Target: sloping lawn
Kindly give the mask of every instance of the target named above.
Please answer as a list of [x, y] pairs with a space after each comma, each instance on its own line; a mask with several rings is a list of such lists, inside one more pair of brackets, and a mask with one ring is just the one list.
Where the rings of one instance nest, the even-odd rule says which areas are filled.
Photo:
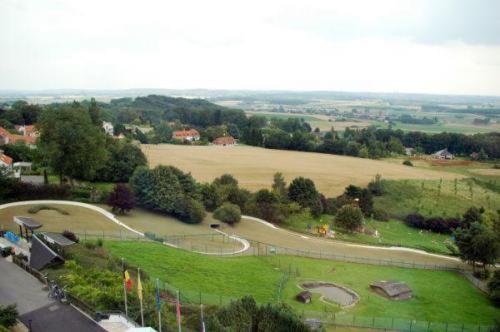
[[[276, 301], [278, 286], [285, 272], [292, 272], [289, 280], [285, 283], [281, 299], [299, 310], [324, 310], [326, 305], [315, 296], [311, 305], [304, 305], [297, 302], [294, 297], [299, 291], [298, 284], [305, 280], [330, 281], [352, 288], [361, 296], [361, 300], [354, 308], [344, 310], [348, 313], [368, 317], [384, 317], [459, 323], [492, 324], [495, 317], [500, 317], [500, 309], [493, 307], [485, 295], [476, 289], [463, 277], [451, 272], [447, 272], [386, 267], [286, 256], [250, 257], [232, 257], [224, 258], [200, 255], [166, 247], [155, 243], [115, 242], [109, 241], [104, 244], [115, 256], [124, 258], [147, 272], [153, 277], [157, 277], [184, 292], [213, 294], [214, 304], [219, 295], [230, 298], [236, 298], [250, 293], [260, 302]], [[368, 284], [381, 280], [393, 280], [404, 281], [413, 289], [415, 297], [408, 301], [390, 301], [371, 292]], [[341, 311], [337, 306], [327, 304], [327, 311]]]
[[271, 300], [275, 297], [279, 281], [282, 277], [283, 273], [271, 266], [265, 261], [257, 257], [232, 257], [224, 258], [202, 255], [167, 247], [163, 245], [154, 243], [122, 242], [107, 241], [105, 245], [115, 256], [124, 258], [131, 263], [148, 272], [153, 278], [157, 278], [183, 291], [199, 292], [230, 297], [235, 299], [250, 294], [258, 301], [266, 302]]

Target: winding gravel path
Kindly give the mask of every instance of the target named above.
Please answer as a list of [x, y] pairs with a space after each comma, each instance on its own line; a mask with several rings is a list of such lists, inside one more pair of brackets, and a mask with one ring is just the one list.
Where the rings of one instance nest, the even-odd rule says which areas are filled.
[[[76, 206], [90, 209], [103, 215], [109, 220], [114, 223], [126, 229], [131, 232], [144, 237], [144, 233], [137, 230], [127, 225], [119, 220], [115, 215], [108, 211], [100, 207], [90, 204], [79, 202], [74, 201], [54, 200], [34, 200], [30, 201], [26, 201], [14, 202], [0, 205], [0, 210], [12, 207], [27, 205], [48, 205], [52, 204], [57, 205], [65, 205]], [[230, 235], [219, 230], [216, 231], [229, 237], [237, 241], [242, 245], [241, 249], [231, 252], [221, 253], [224, 255], [231, 255], [242, 254], [250, 248], [250, 243], [246, 240], [234, 235]], [[193, 251], [201, 254], [212, 255], [220, 255], [220, 253], [205, 252], [199, 251]], [[163, 244], [173, 247], [178, 247], [172, 244], [164, 242]]]

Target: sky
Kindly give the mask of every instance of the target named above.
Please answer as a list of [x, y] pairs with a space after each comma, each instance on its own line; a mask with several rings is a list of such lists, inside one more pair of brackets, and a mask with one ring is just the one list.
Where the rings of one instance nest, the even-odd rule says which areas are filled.
[[398, 0], [323, 0], [209, 0], [117, 1], [103, 0], [69, 1], [63, 0], [0, 0], [0, 90], [69, 89], [125, 89], [129, 88], [293, 90], [317, 90], [486, 95], [500, 95], [500, 0], [424, 0], [420, 1]]

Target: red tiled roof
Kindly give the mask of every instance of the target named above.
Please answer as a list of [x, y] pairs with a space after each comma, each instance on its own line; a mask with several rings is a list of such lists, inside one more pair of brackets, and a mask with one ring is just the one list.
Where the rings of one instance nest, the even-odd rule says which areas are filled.
[[11, 164], [12, 166], [13, 161], [14, 160], [10, 157], [4, 154], [1, 154], [0, 157], [0, 161], [1, 161], [6, 164], [10, 166]]
[[225, 137], [220, 137], [216, 138], [213, 142], [213, 144], [220, 145], [231, 145], [236, 143], [236, 140], [231, 136], [223, 136]]
[[37, 131], [34, 125], [27, 125], [23, 126], [19, 125], [16, 125], [15, 127], [17, 131], [21, 131], [19, 130], [24, 127], [24, 134], [25, 136], [29, 136], [36, 135], [37, 133]]
[[21, 141], [22, 141], [27, 144], [36, 144], [37, 137], [29, 136], [18, 135], [12, 134], [5, 129], [1, 127], [0, 128], [0, 136], [8, 137], [9, 139], [9, 143], [15, 143]]
[[189, 137], [196, 136], [200, 136], [198, 131], [194, 129], [190, 129], [192, 130], [174, 131], [174, 137], [179, 138]]

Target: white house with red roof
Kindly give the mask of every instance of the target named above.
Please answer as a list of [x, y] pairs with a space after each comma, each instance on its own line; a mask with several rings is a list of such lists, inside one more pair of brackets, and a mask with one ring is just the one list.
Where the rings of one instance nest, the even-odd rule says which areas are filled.
[[193, 141], [197, 141], [201, 138], [199, 132], [195, 129], [189, 129], [191, 130], [174, 131], [173, 134], [173, 138], [177, 140]]
[[[27, 135], [22, 134], [24, 135], [11, 134], [9, 131], [2, 127], [0, 127], [0, 145], [5, 144], [14, 144], [18, 142], [23, 142], [28, 145], [32, 147], [36, 146], [37, 136], [38, 135], [35, 131], [29, 130], [23, 129], [22, 133], [27, 133]], [[34, 126], [27, 126], [29, 127], [33, 127], [33, 130], [34, 130]]]

